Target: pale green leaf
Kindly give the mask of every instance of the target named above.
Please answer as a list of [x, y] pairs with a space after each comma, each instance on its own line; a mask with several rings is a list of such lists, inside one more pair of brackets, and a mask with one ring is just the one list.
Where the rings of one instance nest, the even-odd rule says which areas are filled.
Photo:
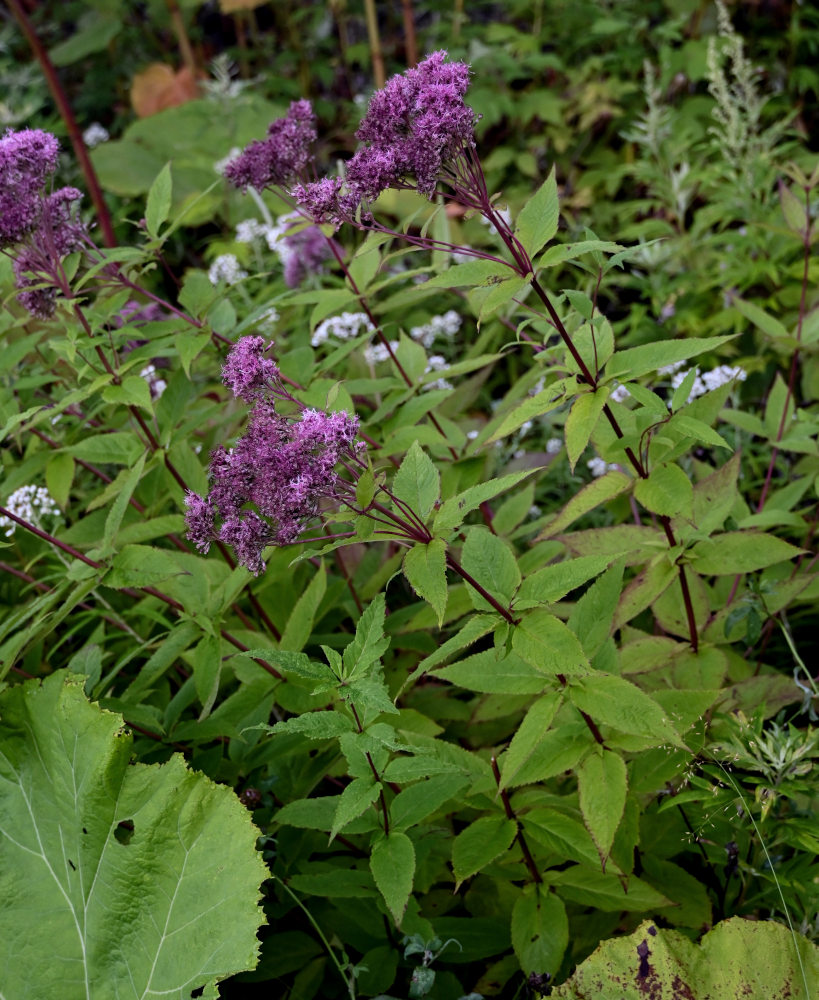
[[656, 342], [616, 352], [609, 361], [606, 367], [606, 378], [635, 379], [646, 374], [656, 372], [659, 368], [692, 358], [706, 352], [718, 352], [722, 346], [731, 340], [732, 336], [727, 337], [689, 338]]
[[555, 165], [539, 189], [527, 202], [517, 216], [515, 234], [531, 258], [548, 243], [557, 232], [559, 217], [559, 202], [557, 189]]
[[800, 555], [803, 550], [771, 534], [751, 531], [738, 531], [714, 536], [696, 543], [689, 552], [697, 573], [707, 575], [730, 575], [755, 571], [777, 563], [790, 560]]
[[167, 220], [170, 212], [172, 197], [172, 187], [171, 164], [167, 163], [159, 173], [150, 188], [147, 197], [145, 219], [147, 232], [153, 237], [157, 236], [161, 225]]
[[[462, 567], [475, 581], [504, 607], [508, 607], [521, 580], [519, 569], [510, 545], [483, 526], [475, 526], [467, 529], [466, 537], [461, 556]], [[491, 605], [470, 585], [469, 593], [474, 607], [480, 610], [491, 610]]]
[[608, 674], [597, 673], [574, 680], [570, 688], [570, 698], [574, 705], [597, 723], [610, 726], [620, 732], [641, 737], [658, 746], [665, 744], [684, 746], [680, 738], [663, 709], [648, 695], [624, 678]]
[[[69, 997], [189, 998], [192, 991], [212, 990], [220, 979], [255, 966], [260, 946], [255, 933], [265, 917], [258, 905], [259, 885], [269, 875], [254, 845], [259, 832], [232, 791], [189, 769], [178, 753], [161, 765], [131, 764], [132, 742], [121, 717], [86, 701], [80, 676], [61, 672], [9, 689], [2, 696], [3, 733], [0, 737], [0, 820], [5, 892], [0, 914], [0, 970], [25, 970], [25, 975], [2, 975], [5, 1000], [65, 1000]], [[47, 914], [47, 959], [43, 955], [42, 914]]]
[[477, 509], [480, 505], [512, 487], [538, 470], [528, 469], [490, 480], [471, 487], [444, 502], [436, 514], [434, 521], [434, 532], [439, 533], [449, 532], [460, 525], [468, 513]]
[[599, 419], [609, 394], [609, 387], [601, 387], [595, 392], [584, 393], [576, 397], [569, 412], [565, 426], [565, 438], [568, 457], [572, 472], [580, 456], [586, 448]]
[[515, 652], [541, 673], [550, 676], [581, 674], [591, 669], [578, 639], [563, 622], [545, 609], [538, 608], [526, 614], [515, 627], [512, 636], [512, 647]]
[[675, 464], [660, 464], [651, 470], [648, 478], [635, 481], [634, 492], [635, 499], [651, 512], [663, 516], [673, 517], [679, 514], [690, 519], [693, 515], [693, 486], [690, 479], [680, 467]]

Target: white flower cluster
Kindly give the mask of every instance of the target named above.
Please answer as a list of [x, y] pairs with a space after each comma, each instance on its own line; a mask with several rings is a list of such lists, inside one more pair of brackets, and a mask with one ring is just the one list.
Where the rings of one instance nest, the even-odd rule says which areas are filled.
[[[367, 333], [374, 333], [375, 329], [365, 313], [355, 313], [345, 312], [340, 315], [329, 317], [317, 326], [311, 338], [312, 347], [317, 347], [324, 343], [332, 336], [341, 341], [350, 339], [358, 335], [362, 330]], [[382, 344], [385, 356], [377, 360], [384, 360], [389, 356]]]
[[149, 364], [139, 372], [140, 376], [147, 381], [150, 391], [152, 399], [159, 399], [167, 387], [167, 382], [157, 375], [157, 370], [153, 364]]
[[428, 323], [410, 329], [410, 334], [413, 339], [420, 342], [426, 348], [430, 348], [438, 336], [453, 337], [461, 327], [462, 320], [459, 314], [454, 310], [450, 310], [444, 314], [433, 316]]
[[[439, 355], [430, 355], [424, 372], [431, 372], [444, 371], [449, 368], [449, 364], [443, 356]], [[439, 389], [451, 390], [455, 387], [446, 379], [442, 377], [423, 386], [424, 390]]]
[[221, 254], [214, 260], [209, 269], [208, 274], [209, 281], [214, 285], [218, 285], [221, 280], [232, 286], [247, 276], [247, 272], [242, 269], [236, 256], [232, 254]]
[[[689, 402], [735, 379], [739, 381], [745, 381], [747, 377], [745, 370], [738, 366], [734, 367], [726, 365], [722, 365], [708, 372], [700, 372], [699, 368], [695, 368], [696, 374], [687, 401]], [[682, 383], [689, 373], [690, 369], [683, 371], [678, 371], [672, 375], [671, 382], [672, 388], [676, 390]]]
[[609, 471], [613, 471], [618, 469], [617, 464], [609, 463], [598, 457], [594, 457], [586, 463], [590, 471], [593, 478], [599, 478]]
[[545, 447], [547, 454], [553, 455], [559, 453], [563, 446], [563, 442], [561, 438], [554, 437], [547, 440]]
[[107, 129], [99, 123], [95, 122], [86, 128], [82, 134], [82, 138], [85, 145], [90, 149], [92, 149], [101, 144], [108, 141], [110, 137]]
[[[4, 506], [13, 514], [22, 519], [35, 524], [39, 524], [42, 517], [59, 515], [59, 509], [46, 488], [27, 485], [18, 489], [9, 497]], [[6, 528], [5, 534], [7, 538], [15, 533], [16, 523], [6, 516], [0, 516], [0, 528]]]
[[[380, 342], [366, 348], [364, 352], [365, 359], [370, 366], [389, 360], [390, 355], [386, 345]], [[390, 341], [389, 345], [394, 354], [399, 346], [399, 341]]]
[[240, 243], [251, 243], [258, 239], [266, 238], [271, 227], [254, 218], [249, 218], [239, 222], [236, 227], [236, 241]]

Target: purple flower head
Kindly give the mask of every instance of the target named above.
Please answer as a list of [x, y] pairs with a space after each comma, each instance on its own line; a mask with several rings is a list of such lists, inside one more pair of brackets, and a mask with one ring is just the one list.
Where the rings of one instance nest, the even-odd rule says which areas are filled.
[[340, 205], [343, 183], [340, 178], [325, 177], [318, 181], [305, 184], [298, 184], [293, 187], [291, 194], [297, 202], [314, 221], [318, 223], [329, 222], [338, 223], [344, 220]]
[[23, 130], [18, 132], [8, 131], [0, 140], [0, 248], [11, 246], [21, 241], [39, 222], [42, 206], [42, 193], [48, 177], [56, 171], [59, 147], [56, 137], [40, 130]]
[[366, 200], [373, 200], [384, 188], [397, 186], [405, 177], [414, 176], [419, 192], [433, 198], [443, 167], [474, 145], [474, 112], [463, 102], [469, 83], [469, 68], [467, 64], [446, 62], [446, 52], [440, 51], [429, 56], [419, 66], [391, 79], [383, 89], [374, 95], [357, 133], [358, 138], [369, 145], [355, 155], [348, 166], [347, 179], [349, 190], [357, 192]]
[[[158, 303], [152, 302], [142, 304], [134, 300], [129, 300], [119, 311], [112, 321], [117, 329], [127, 324], [131, 326], [140, 326], [146, 323], [170, 319], [171, 317]], [[133, 342], [134, 346], [142, 346], [146, 341]]]
[[223, 174], [232, 185], [244, 191], [249, 185], [260, 191], [271, 185], [287, 187], [306, 174], [306, 169], [312, 158], [310, 148], [316, 137], [315, 118], [309, 101], [301, 100], [292, 103], [286, 116], [271, 122], [266, 139], [251, 142], [239, 156], [228, 164]]
[[[353, 457], [360, 446], [356, 442], [358, 419], [343, 412], [329, 414], [305, 409], [298, 420], [290, 420], [276, 412], [270, 403], [257, 397], [246, 432], [229, 452], [220, 447], [212, 454], [210, 469], [211, 489], [206, 501], [189, 493], [187, 521], [189, 537], [200, 547], [215, 537], [234, 547], [238, 561], [256, 574], [263, 569], [262, 552], [265, 546], [289, 544], [296, 540], [308, 521], [315, 517], [324, 504], [344, 502], [344, 486], [335, 469], [339, 462]], [[216, 518], [221, 520], [221, 528], [216, 527]]]
[[223, 383], [230, 388], [234, 396], [250, 402], [263, 394], [266, 387], [272, 382], [278, 379], [279, 369], [273, 361], [262, 356], [268, 345], [262, 337], [254, 336], [247, 336], [240, 339], [230, 350], [222, 370]]

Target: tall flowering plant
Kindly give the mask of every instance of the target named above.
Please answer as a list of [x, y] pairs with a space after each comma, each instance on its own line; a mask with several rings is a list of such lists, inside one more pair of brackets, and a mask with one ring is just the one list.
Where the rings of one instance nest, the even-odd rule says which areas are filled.
[[[0, 249], [12, 259], [17, 306], [2, 431], [18, 450], [0, 499], [0, 520], [15, 554], [2, 567], [34, 596], [0, 627], [3, 668], [36, 674], [63, 661], [138, 734], [137, 752], [154, 764], [183, 747], [196, 767], [236, 786], [258, 825], [269, 870], [264, 975], [290, 946], [315, 956], [313, 934], [332, 960], [317, 989], [333, 995], [461, 996], [546, 990], [607, 935], [634, 930], [641, 986], [649, 988], [654, 921], [692, 931], [730, 914], [730, 879], [755, 845], [730, 841], [732, 871], [709, 891], [688, 873], [703, 855], [712, 873], [725, 866], [717, 841], [690, 846], [688, 813], [668, 808], [690, 779], [685, 804], [695, 800], [733, 717], [793, 705], [815, 712], [817, 683], [800, 660], [793, 678], [764, 659], [775, 623], [816, 581], [795, 486], [778, 484], [780, 452], [800, 454], [799, 490], [813, 474], [814, 419], [797, 400], [800, 345], [756, 423], [730, 405], [753, 378], [733, 335], [659, 339], [621, 348], [603, 306], [617, 270], [646, 254], [583, 232], [561, 241], [557, 170], [516, 211], [502, 210], [482, 162], [468, 66], [437, 51], [374, 93], [357, 133], [359, 148], [330, 173], [316, 154], [318, 126], [309, 102], [301, 100], [223, 167], [225, 179], [262, 217], [240, 221], [233, 250], [180, 277], [178, 293], [163, 297], [156, 275], [174, 221], [172, 168], [163, 169], [147, 196], [143, 248], [101, 249], [76, 214], [79, 191], [48, 188], [59, 169], [56, 139], [40, 131], [9, 133], [0, 142]], [[750, 302], [740, 314], [781, 343], [807, 344], [813, 178], [798, 174], [783, 205], [805, 268], [799, 309], [781, 322]], [[752, 513], [731, 427], [767, 434], [772, 454]], [[769, 784], [798, 783], [813, 744], [781, 729], [778, 771], [765, 756]], [[143, 812], [118, 825], [121, 846], [139, 842]], [[52, 378], [31, 378], [19, 359], [45, 357]], [[282, 275], [250, 273], [267, 245]], [[566, 266], [578, 263], [587, 278], [563, 288]], [[743, 655], [761, 641], [756, 668]]]

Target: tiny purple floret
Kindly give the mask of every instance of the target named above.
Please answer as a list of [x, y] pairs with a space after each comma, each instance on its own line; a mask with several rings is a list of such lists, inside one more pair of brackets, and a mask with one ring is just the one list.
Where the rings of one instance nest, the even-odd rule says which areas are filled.
[[263, 357], [264, 351], [269, 345], [264, 338], [257, 336], [247, 336], [242, 338], [233, 346], [228, 354], [222, 370], [222, 378], [225, 385], [230, 388], [234, 396], [250, 402], [259, 397], [270, 383], [278, 378], [279, 371], [274, 361]]

